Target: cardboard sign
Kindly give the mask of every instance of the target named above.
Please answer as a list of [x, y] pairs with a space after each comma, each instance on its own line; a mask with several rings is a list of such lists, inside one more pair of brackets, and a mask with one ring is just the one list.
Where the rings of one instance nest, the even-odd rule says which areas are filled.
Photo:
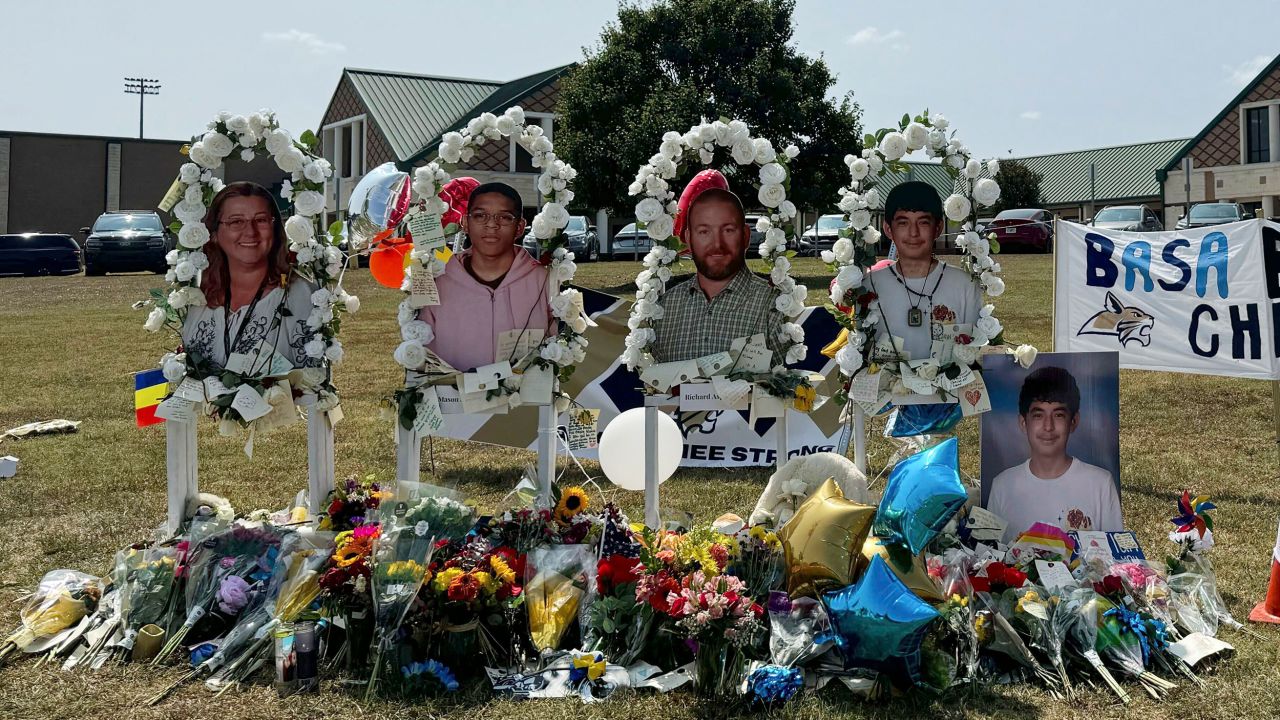
[[258, 392], [248, 385], [242, 385], [236, 392], [231, 407], [236, 410], [244, 420], [251, 422], [270, 413], [273, 408]]
[[434, 249], [445, 245], [446, 241], [441, 214], [437, 212], [417, 213], [411, 217], [408, 224], [415, 248], [422, 249]]
[[494, 361], [505, 360], [514, 363], [527, 356], [537, 348], [544, 336], [545, 330], [510, 330], [497, 334], [497, 348]]
[[462, 374], [459, 381], [459, 388], [462, 393], [467, 394], [489, 391], [499, 387], [501, 380], [511, 377], [513, 373], [510, 363], [505, 360], [477, 368], [474, 372]]
[[782, 399], [773, 396], [764, 387], [757, 385], [752, 388], [749, 418], [749, 424], [754, 426], [757, 419], [782, 417], [786, 411], [786, 407]]
[[1079, 554], [1083, 556], [1086, 552], [1092, 550], [1100, 553], [1112, 562], [1146, 561], [1146, 560], [1134, 533], [1130, 531], [1081, 531], [1068, 531], [1077, 541], [1077, 549]]
[[864, 369], [852, 378], [849, 394], [850, 399], [859, 403], [865, 403], [874, 402], [879, 396], [882, 376], [880, 372], [872, 373]]
[[871, 353], [871, 361], [880, 364], [897, 362], [906, 357], [904, 350], [904, 339], [897, 336], [888, 337], [879, 335]]
[[571, 408], [567, 414], [568, 418], [566, 429], [566, 440], [568, 447], [571, 451], [596, 448], [598, 444], [598, 421], [601, 410]]
[[1056, 593], [1079, 587], [1070, 571], [1064, 563], [1053, 561], [1035, 560], [1035, 565], [1039, 574], [1040, 584], [1052, 593]]
[[720, 410], [731, 409], [747, 409], [746, 396], [741, 397], [738, 405], [730, 405], [716, 393], [714, 386], [709, 383], [685, 383], [680, 385], [679, 402], [680, 411]]
[[651, 388], [665, 393], [671, 388], [689, 382], [698, 376], [698, 367], [695, 360], [689, 360], [655, 364], [643, 369], [640, 375], [642, 381]]
[[982, 507], [974, 505], [970, 507], [967, 514], [966, 525], [973, 539], [977, 541], [994, 542], [1001, 542], [1007, 527], [1007, 521]]
[[415, 433], [426, 436], [438, 435], [443, 425], [444, 420], [439, 398], [436, 388], [428, 387], [423, 392], [423, 398], [416, 405], [416, 416], [412, 428]]
[[411, 293], [408, 301], [411, 308], [419, 309], [424, 307], [440, 305], [440, 295], [433, 274], [420, 263], [413, 263], [410, 269], [411, 283]]

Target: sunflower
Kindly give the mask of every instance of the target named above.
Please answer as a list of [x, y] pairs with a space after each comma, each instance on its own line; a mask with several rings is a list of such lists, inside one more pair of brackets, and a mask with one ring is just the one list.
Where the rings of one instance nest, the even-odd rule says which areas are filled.
[[555, 510], [555, 516], [557, 521], [562, 524], [568, 524], [576, 516], [589, 507], [589, 500], [587, 494], [583, 488], [576, 486], [572, 486], [563, 491]]
[[493, 571], [494, 576], [503, 583], [508, 584], [514, 584], [516, 579], [514, 570], [510, 566], [503, 558], [497, 555], [492, 555], [489, 559], [490, 566]]

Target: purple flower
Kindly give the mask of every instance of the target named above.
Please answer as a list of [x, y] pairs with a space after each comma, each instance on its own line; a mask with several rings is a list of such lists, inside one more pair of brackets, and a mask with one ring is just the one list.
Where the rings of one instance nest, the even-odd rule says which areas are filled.
[[250, 594], [250, 586], [245, 580], [238, 576], [232, 575], [223, 580], [217, 592], [218, 609], [226, 615], [238, 615], [248, 602]]

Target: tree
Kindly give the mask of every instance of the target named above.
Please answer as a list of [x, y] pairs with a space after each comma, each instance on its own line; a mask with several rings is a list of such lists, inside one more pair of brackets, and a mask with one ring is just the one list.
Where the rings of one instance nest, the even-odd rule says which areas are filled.
[[1033, 171], [1020, 161], [1014, 160], [1001, 160], [999, 171], [995, 178], [1000, 187], [1000, 197], [993, 209], [997, 213], [1006, 209], [1021, 208], [1038, 208], [1041, 202], [1040, 189], [1042, 174]]
[[[823, 60], [806, 58], [792, 47], [794, 0], [660, 0], [650, 3], [623, 0], [617, 21], [604, 27], [599, 43], [562, 83], [555, 141], [559, 153], [579, 171], [574, 188], [581, 205], [630, 215], [635, 200], [626, 194], [638, 168], [657, 152], [664, 131], [683, 132], [702, 119], [726, 118], [746, 121], [754, 136], [769, 138], [778, 150], [793, 142], [802, 150], [790, 167], [795, 180], [787, 195], [797, 206], [823, 209], [834, 206], [837, 188], [849, 180], [843, 157], [861, 152], [860, 109], [849, 93], [837, 101], [827, 96], [836, 78]], [[747, 178], [729, 177], [734, 189], [752, 206], [756, 195]]]

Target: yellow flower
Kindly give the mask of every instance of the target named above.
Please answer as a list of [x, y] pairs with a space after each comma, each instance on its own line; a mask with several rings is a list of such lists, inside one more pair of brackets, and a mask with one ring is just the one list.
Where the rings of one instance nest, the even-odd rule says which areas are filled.
[[432, 588], [438, 593], [445, 593], [453, 580], [465, 573], [459, 568], [454, 567], [445, 569], [436, 575], [432, 582]]
[[494, 576], [487, 572], [476, 570], [471, 573], [484, 592], [491, 595], [498, 590], [499, 585]]
[[795, 388], [795, 398], [792, 404], [797, 412], [811, 412], [816, 399], [816, 391], [812, 386], [806, 385], [800, 385]]
[[353, 535], [352, 531], [349, 530], [338, 533], [335, 537], [335, 547], [340, 549], [348, 542], [352, 539]]
[[504, 584], [515, 584], [515, 575], [514, 571], [505, 561], [502, 557], [495, 555], [490, 557], [490, 566], [496, 578]]
[[563, 491], [555, 510], [555, 518], [562, 524], [566, 524], [574, 517], [589, 508], [589, 500], [586, 492], [581, 487], [573, 486]]

